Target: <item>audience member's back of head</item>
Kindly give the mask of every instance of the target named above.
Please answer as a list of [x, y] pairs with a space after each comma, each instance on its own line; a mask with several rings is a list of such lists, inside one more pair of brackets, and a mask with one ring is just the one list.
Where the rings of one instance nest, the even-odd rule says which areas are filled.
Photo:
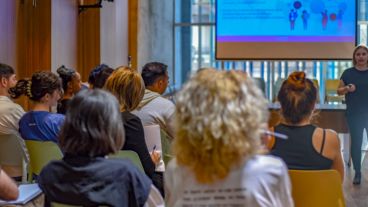
[[278, 94], [278, 99], [280, 102], [282, 110], [281, 111], [282, 115], [286, 122], [294, 124], [298, 123], [304, 119], [312, 114], [317, 98], [317, 90], [315, 84], [310, 79], [306, 78], [306, 74], [303, 72], [294, 72], [289, 75], [288, 79], [284, 81]]
[[102, 90], [96, 89], [98, 90], [84, 90], [79, 93], [71, 100], [70, 107], [67, 112], [65, 122], [62, 129], [60, 137], [60, 148], [66, 153], [82, 156], [87, 156], [91, 157], [102, 156], [116, 152], [121, 148], [124, 142], [124, 129], [122, 125], [118, 102], [114, 96]]
[[68, 83], [72, 81], [73, 77], [74, 75], [75, 77], [76, 71], [74, 69], [65, 67], [63, 64], [62, 66], [57, 69], [57, 72], [62, 81], [62, 86], [64, 91], [66, 91], [68, 87]]
[[263, 129], [266, 125], [268, 117], [267, 102], [261, 92], [250, 78], [246, 77], [244, 73], [233, 71], [217, 71], [213, 69], [203, 69], [192, 77], [184, 86], [177, 98], [176, 121], [177, 132], [174, 146], [174, 150], [178, 164], [186, 166], [193, 171], [198, 182], [203, 183], [211, 183], [224, 178], [229, 174], [232, 168], [238, 165], [247, 158], [257, 153], [260, 145], [260, 137]]
[[99, 65], [91, 71], [88, 79], [88, 83], [93, 87], [90, 88], [103, 88], [104, 85], [109, 76], [114, 72], [114, 69], [110, 68], [108, 65], [102, 64], [100, 65]]
[[121, 107], [121, 111], [132, 111], [137, 108], [144, 95], [144, 89], [145, 91], [144, 83], [140, 74], [134, 69], [127, 67], [121, 66], [115, 70], [113, 74], [107, 80], [104, 88], [109, 91], [116, 96], [119, 101]]
[[58, 76], [51, 72], [45, 71], [41, 71], [33, 74], [31, 79], [30, 80], [26, 79], [22, 79], [18, 81], [15, 87], [10, 89], [10, 93], [12, 97], [13, 98], [17, 98], [22, 95], [26, 95], [27, 96], [32, 100], [38, 102], [40, 102], [43, 97], [47, 94], [52, 94], [57, 90], [61, 90], [62, 83], [61, 82]]
[[167, 65], [164, 64], [159, 62], [150, 62], [143, 66], [141, 74], [144, 81], [146, 87], [149, 86], [153, 85], [156, 80], [160, 78], [165, 77], [167, 74]]
[[6, 64], [0, 63], [0, 81], [3, 77], [4, 78], [8, 79], [11, 75], [15, 74], [15, 73], [14, 69], [10, 66]]

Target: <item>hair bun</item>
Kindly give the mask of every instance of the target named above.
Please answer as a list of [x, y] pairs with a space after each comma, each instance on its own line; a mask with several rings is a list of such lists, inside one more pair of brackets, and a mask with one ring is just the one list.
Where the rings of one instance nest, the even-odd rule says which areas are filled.
[[59, 67], [56, 72], [61, 76], [70, 76], [74, 74], [75, 72], [75, 70], [70, 68], [67, 68], [63, 65]]
[[287, 82], [290, 88], [294, 90], [304, 90], [306, 86], [305, 82], [306, 80], [306, 74], [303, 72], [298, 72], [298, 71], [290, 74], [287, 80]]

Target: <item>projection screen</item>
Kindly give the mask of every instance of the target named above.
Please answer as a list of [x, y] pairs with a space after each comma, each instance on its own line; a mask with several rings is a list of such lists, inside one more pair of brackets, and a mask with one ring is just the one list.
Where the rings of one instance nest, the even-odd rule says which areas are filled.
[[357, 41], [357, 0], [216, 0], [216, 59], [265, 59], [270, 60], [275, 59], [286, 60], [290, 59], [303, 60], [311, 59], [320, 60], [338, 60], [351, 59], [353, 51]]

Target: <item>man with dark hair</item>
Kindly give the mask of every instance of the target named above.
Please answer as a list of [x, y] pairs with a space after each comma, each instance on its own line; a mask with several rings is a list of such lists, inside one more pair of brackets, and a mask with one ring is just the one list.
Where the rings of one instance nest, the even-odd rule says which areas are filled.
[[[19, 127], [19, 121], [25, 112], [21, 106], [13, 102], [10, 98], [9, 90], [16, 85], [17, 81], [16, 76], [14, 69], [10, 66], [5, 64], [0, 63], [0, 134], [14, 134], [19, 137], [19, 141], [21, 144], [24, 152], [27, 156], [27, 151], [23, 139], [21, 139], [18, 131]], [[7, 172], [10, 176], [15, 177], [22, 175], [22, 170], [21, 166], [10, 166], [2, 165], [3, 170]]]
[[139, 117], [144, 125], [152, 125], [156, 124], [160, 125], [160, 128], [165, 131], [170, 138], [173, 138], [174, 133], [173, 130], [172, 123], [174, 119], [175, 107], [173, 103], [167, 99], [160, 96], [163, 94], [168, 86], [169, 80], [167, 69], [167, 65], [157, 62], [152, 62], [146, 64], [143, 68], [141, 74], [145, 84], [145, 94], [140, 104], [136, 110], [132, 112]]

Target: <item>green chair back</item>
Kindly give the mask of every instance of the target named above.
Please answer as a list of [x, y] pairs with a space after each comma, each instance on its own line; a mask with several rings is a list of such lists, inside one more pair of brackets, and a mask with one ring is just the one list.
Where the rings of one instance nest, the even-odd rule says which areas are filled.
[[128, 159], [140, 170], [144, 173], [144, 169], [140, 159], [137, 153], [133, 151], [129, 150], [121, 150], [115, 154], [108, 156], [111, 158], [121, 158]]
[[26, 140], [25, 142], [27, 147], [30, 158], [30, 178], [32, 174], [33, 173], [39, 175], [43, 167], [53, 160], [58, 160], [62, 159], [63, 155], [59, 147], [56, 143], [49, 141], [40, 141]]
[[163, 160], [165, 164], [166, 167], [168, 163], [172, 158], [173, 157], [171, 153], [171, 145], [172, 141], [169, 137], [166, 132], [161, 129], [160, 130], [161, 140], [162, 150]]

